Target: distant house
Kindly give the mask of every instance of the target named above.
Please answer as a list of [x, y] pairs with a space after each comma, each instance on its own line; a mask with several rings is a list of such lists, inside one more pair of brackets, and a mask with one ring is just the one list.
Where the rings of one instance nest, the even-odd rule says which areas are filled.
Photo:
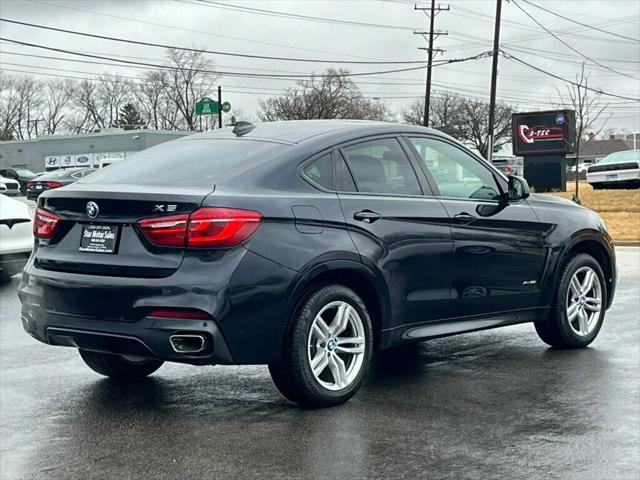
[[[610, 138], [605, 140], [596, 140], [594, 134], [590, 134], [589, 139], [580, 141], [580, 163], [592, 164], [610, 154], [615, 152], [629, 150], [633, 149], [633, 137], [629, 136], [631, 139], [626, 139], [621, 136], [610, 136]], [[571, 154], [566, 156], [569, 164], [574, 166], [575, 158], [575, 154]]]

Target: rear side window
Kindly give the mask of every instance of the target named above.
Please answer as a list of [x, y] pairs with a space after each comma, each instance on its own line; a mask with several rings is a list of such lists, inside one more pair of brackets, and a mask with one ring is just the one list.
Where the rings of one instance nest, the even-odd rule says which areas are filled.
[[247, 171], [291, 147], [283, 144], [242, 139], [190, 139], [167, 142], [132, 155], [80, 180], [83, 183], [152, 185], [196, 187], [211, 187], [224, 178]]
[[372, 140], [347, 147], [343, 149], [348, 165], [354, 176], [359, 191], [364, 192], [388, 194], [422, 195], [421, 189], [414, 171], [408, 159], [397, 140], [392, 138], [386, 138]]
[[333, 168], [331, 154], [327, 154], [308, 164], [303, 168], [303, 172], [306, 177], [313, 182], [329, 190], [333, 190]]

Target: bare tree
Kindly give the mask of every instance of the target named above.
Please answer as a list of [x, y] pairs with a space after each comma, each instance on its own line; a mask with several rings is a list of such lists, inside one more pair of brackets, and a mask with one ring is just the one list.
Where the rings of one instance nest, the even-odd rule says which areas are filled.
[[55, 79], [50, 79], [46, 84], [44, 91], [45, 95], [43, 100], [44, 106], [42, 112], [43, 119], [45, 126], [45, 130], [47, 134], [55, 134], [62, 125], [65, 117], [68, 112], [66, 107], [70, 104], [71, 99], [74, 89], [74, 82], [68, 79], [63, 80]]
[[[434, 127], [475, 148], [486, 158], [488, 154], [487, 136], [489, 103], [482, 100], [472, 99], [448, 93], [434, 98], [430, 106], [430, 116], [433, 120]], [[496, 109], [494, 146], [499, 147], [511, 141], [511, 115], [515, 108], [504, 104], [497, 104]], [[417, 125], [423, 125], [424, 107], [424, 100], [419, 100], [410, 105], [403, 113], [405, 122]]]
[[567, 85], [567, 98], [563, 97], [562, 93], [558, 89], [558, 94], [563, 105], [570, 105], [575, 111], [575, 126], [568, 127], [575, 127], [576, 132], [575, 177], [575, 190], [573, 198], [576, 203], [580, 203], [579, 194], [579, 168], [580, 148], [583, 137], [586, 132], [592, 132], [597, 135], [603, 130], [606, 120], [599, 129], [594, 128], [609, 104], [601, 104], [601, 93], [589, 89], [589, 77], [585, 75], [585, 65], [583, 62], [580, 72], [576, 76], [576, 80], [574, 84]]
[[[460, 116], [461, 99], [456, 95], [445, 93], [438, 96], [432, 96], [430, 104], [430, 118], [432, 118], [432, 123], [436, 129], [446, 130], [446, 125], [452, 125], [457, 122]], [[405, 122], [414, 125], [423, 125], [424, 119], [424, 99], [420, 99], [412, 103], [408, 108], [403, 111], [402, 115]]]
[[18, 116], [19, 104], [17, 96], [15, 94], [15, 89], [16, 79], [0, 71], [0, 140], [11, 140], [15, 138], [15, 128]]
[[73, 103], [76, 113], [74, 125], [71, 127], [74, 133], [89, 132], [97, 128], [104, 128], [105, 126], [103, 110], [99, 100], [98, 87], [96, 82], [89, 80], [83, 80], [78, 84], [73, 97]]
[[37, 127], [35, 122], [40, 121], [39, 114], [40, 103], [39, 94], [41, 87], [40, 82], [31, 77], [24, 76], [16, 78], [12, 95], [16, 95], [17, 107], [17, 115], [14, 127], [15, 134], [18, 139], [29, 139], [36, 133]]
[[101, 123], [103, 128], [112, 127], [116, 126], [121, 108], [131, 100], [131, 84], [120, 75], [103, 75], [98, 78], [99, 82], [97, 92], [97, 100], [100, 106], [101, 118]]
[[150, 128], [170, 130], [176, 128], [175, 126], [179, 123], [178, 118], [179, 114], [178, 110], [166, 94], [163, 84], [163, 72], [159, 71], [148, 71], [143, 76], [142, 81], [138, 84], [134, 90], [134, 95], [137, 101], [139, 110], [146, 119]]
[[383, 103], [363, 97], [358, 87], [348, 75], [348, 71], [329, 68], [322, 77], [314, 75], [308, 80], [298, 81], [295, 86], [287, 89], [286, 94], [280, 97], [272, 97], [260, 102], [259, 118], [264, 121], [303, 119], [319, 119], [344, 118], [378, 120], [386, 120], [389, 116], [387, 109]]
[[172, 68], [161, 72], [160, 79], [165, 94], [179, 113], [181, 118], [172, 119], [168, 118], [166, 120], [170, 121], [172, 128], [194, 130], [196, 126], [195, 103], [205, 96], [211, 94], [218, 75], [210, 73], [212, 67], [211, 63], [203, 56], [202, 52], [191, 52], [168, 49], [167, 54], [167, 65]]

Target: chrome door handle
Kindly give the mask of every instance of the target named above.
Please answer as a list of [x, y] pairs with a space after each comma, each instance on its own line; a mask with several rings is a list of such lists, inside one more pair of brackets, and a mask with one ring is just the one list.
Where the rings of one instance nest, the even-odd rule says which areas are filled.
[[456, 222], [461, 223], [470, 223], [476, 220], [476, 217], [465, 212], [463, 212], [458, 214], [453, 217]]
[[364, 210], [359, 212], [358, 212], [353, 215], [354, 220], [360, 221], [364, 221], [366, 223], [372, 223], [378, 220], [383, 217], [381, 215], [375, 212], [368, 210]]

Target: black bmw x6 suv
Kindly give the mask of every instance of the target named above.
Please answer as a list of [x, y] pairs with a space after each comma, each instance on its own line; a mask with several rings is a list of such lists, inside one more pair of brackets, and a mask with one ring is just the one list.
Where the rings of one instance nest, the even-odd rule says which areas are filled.
[[153, 147], [64, 188], [46, 192], [39, 199], [34, 222], [36, 246], [20, 282], [24, 330], [44, 343], [78, 348], [81, 357], [95, 372], [117, 378], [133, 378], [151, 374], [166, 360], [194, 364], [268, 364], [275, 385], [289, 399], [306, 405], [327, 406], [344, 402], [357, 392], [373, 353], [402, 343], [532, 321], [541, 339], [553, 347], [576, 348], [588, 346], [598, 334], [614, 294], [616, 271], [613, 244], [602, 221], [594, 212], [563, 200], [528, 193], [526, 180], [506, 176], [448, 136], [427, 128], [361, 121], [303, 121], [252, 125], [241, 121], [235, 128], [194, 135]]

